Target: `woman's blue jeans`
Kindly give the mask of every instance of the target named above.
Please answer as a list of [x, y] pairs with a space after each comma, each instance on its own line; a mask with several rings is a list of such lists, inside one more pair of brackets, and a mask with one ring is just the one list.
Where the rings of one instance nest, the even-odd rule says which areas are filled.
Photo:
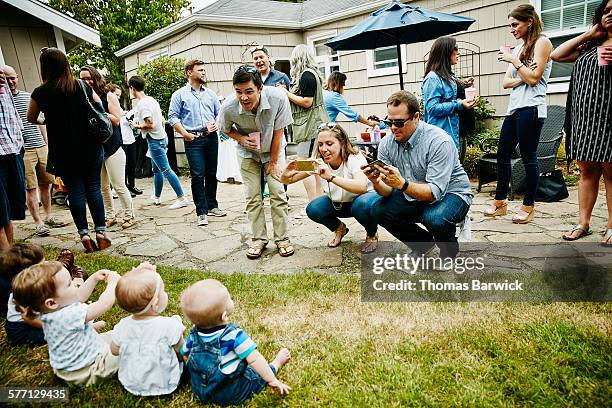
[[507, 197], [511, 175], [511, 162], [512, 154], [518, 144], [526, 175], [526, 192], [523, 201], [523, 205], [528, 206], [534, 205], [539, 180], [540, 168], [537, 156], [537, 149], [544, 120], [538, 117], [538, 107], [525, 107], [517, 110], [511, 115], [505, 117], [501, 130], [497, 154], [497, 175], [498, 179], [495, 196], [495, 200], [503, 200]]
[[101, 169], [103, 161], [103, 154], [101, 151], [99, 157], [86, 165], [75, 169], [69, 174], [62, 174], [62, 179], [68, 191], [69, 205], [71, 214], [78, 230], [79, 235], [89, 234], [86, 211], [86, 202], [88, 206], [94, 222], [96, 232], [101, 232], [105, 231], [105, 213], [101, 189]]
[[315, 222], [323, 225], [333, 232], [337, 230], [341, 222], [339, 218], [345, 218], [354, 217], [365, 229], [368, 236], [375, 236], [377, 229], [377, 225], [374, 219], [370, 215], [370, 207], [368, 204], [368, 198], [373, 198], [365, 193], [355, 198], [354, 202], [334, 203], [333, 204], [329, 196], [325, 195], [318, 197], [310, 202], [306, 208], [306, 212], [309, 218]]
[[154, 179], [154, 193], [156, 197], [160, 197], [162, 192], [164, 176], [168, 180], [177, 197], [183, 197], [184, 193], [178, 177], [174, 171], [170, 167], [166, 153], [166, 150], [168, 142], [167, 138], [161, 139], [154, 139], [148, 136], [147, 137], [147, 142], [152, 164]]

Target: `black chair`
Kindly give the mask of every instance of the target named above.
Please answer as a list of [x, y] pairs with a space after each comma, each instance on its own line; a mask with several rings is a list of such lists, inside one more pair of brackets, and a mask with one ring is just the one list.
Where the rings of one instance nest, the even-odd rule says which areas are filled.
[[[555, 168], [557, 156], [557, 152], [561, 142], [565, 115], [565, 106], [552, 105], [547, 107], [547, 117], [544, 122], [537, 150], [537, 155], [540, 165], [540, 173], [552, 172]], [[477, 191], [480, 192], [482, 185], [497, 180], [497, 153], [491, 151], [497, 146], [498, 138], [488, 138], [481, 141], [480, 148], [485, 154], [478, 159], [478, 186]], [[511, 178], [509, 199], [513, 200], [516, 193], [524, 191], [525, 186], [526, 176], [519, 149], [518, 144], [511, 158], [512, 177]]]

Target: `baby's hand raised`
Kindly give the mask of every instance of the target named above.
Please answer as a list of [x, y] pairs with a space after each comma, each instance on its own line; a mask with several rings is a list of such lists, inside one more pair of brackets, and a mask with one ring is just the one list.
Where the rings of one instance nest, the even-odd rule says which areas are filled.
[[274, 380], [268, 383], [269, 386], [275, 390], [276, 390], [282, 395], [287, 395], [291, 389], [289, 386], [281, 382], [277, 379]]
[[104, 281], [107, 280], [108, 276], [111, 271], [106, 269], [102, 269], [97, 271], [90, 277], [96, 280], [96, 282]]
[[122, 277], [117, 272], [113, 271], [108, 271], [108, 275], [106, 279], [107, 281], [107, 283], [116, 283]]

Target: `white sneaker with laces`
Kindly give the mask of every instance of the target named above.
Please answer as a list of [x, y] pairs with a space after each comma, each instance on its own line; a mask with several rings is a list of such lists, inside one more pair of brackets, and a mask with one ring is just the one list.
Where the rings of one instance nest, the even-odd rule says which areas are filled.
[[151, 199], [153, 204], [156, 205], [160, 205], [161, 203], [161, 201], [160, 197], [156, 197], [155, 195], [151, 195]]
[[169, 209], [176, 209], [183, 208], [188, 206], [189, 202], [187, 198], [182, 198], [184, 199], [177, 199], [173, 204], [169, 206]]
[[222, 217], [227, 215], [227, 212], [217, 207], [218, 208], [209, 209], [207, 215], [210, 216], [218, 217]]
[[37, 224], [35, 230], [35, 234], [38, 236], [45, 236], [49, 234], [51, 229], [44, 224]]
[[208, 219], [206, 214], [202, 214], [202, 215], [197, 216], [197, 225], [200, 226], [205, 226], [209, 224]]

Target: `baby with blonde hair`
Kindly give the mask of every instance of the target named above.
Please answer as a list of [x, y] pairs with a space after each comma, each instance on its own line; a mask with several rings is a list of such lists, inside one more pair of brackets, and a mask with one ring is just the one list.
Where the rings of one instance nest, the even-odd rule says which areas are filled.
[[[13, 280], [13, 297], [16, 305], [26, 318], [38, 318], [42, 324], [44, 334], [48, 344], [49, 360], [55, 374], [60, 378], [69, 383], [90, 385], [117, 372], [119, 359], [111, 354], [109, 346], [110, 341], [110, 333], [97, 334], [92, 321], [112, 308], [115, 300], [115, 286], [120, 277], [115, 271], [100, 270], [93, 274], [79, 287], [74, 286], [69, 271], [58, 261], [45, 261], [22, 270]], [[106, 280], [107, 286], [97, 301], [90, 304], [85, 303], [91, 295], [97, 283]]]
[[257, 350], [257, 346], [249, 336], [235, 323], [230, 323], [229, 318], [234, 309], [234, 303], [226, 287], [215, 279], [208, 279], [197, 282], [185, 290], [181, 299], [181, 308], [185, 316], [194, 324], [185, 343], [181, 348], [181, 353], [187, 361], [194, 396], [204, 403], [215, 403], [221, 405], [239, 405], [255, 394], [260, 392], [267, 385], [283, 394], [288, 394], [291, 388], [277, 379], [276, 374], [280, 368], [286, 364], [290, 358], [289, 350], [283, 348], [269, 364]]
[[126, 273], [119, 281], [115, 291], [117, 302], [120, 307], [132, 314], [119, 322], [114, 328], [112, 334], [111, 352], [120, 358], [118, 377], [124, 388], [132, 394], [146, 396], [170, 394], [178, 387], [183, 367], [177, 354], [184, 341], [183, 336], [184, 327], [179, 316], [166, 317], [160, 315], [168, 305], [168, 298], [162, 278], [156, 270], [156, 266], [144, 261], [137, 267]]

